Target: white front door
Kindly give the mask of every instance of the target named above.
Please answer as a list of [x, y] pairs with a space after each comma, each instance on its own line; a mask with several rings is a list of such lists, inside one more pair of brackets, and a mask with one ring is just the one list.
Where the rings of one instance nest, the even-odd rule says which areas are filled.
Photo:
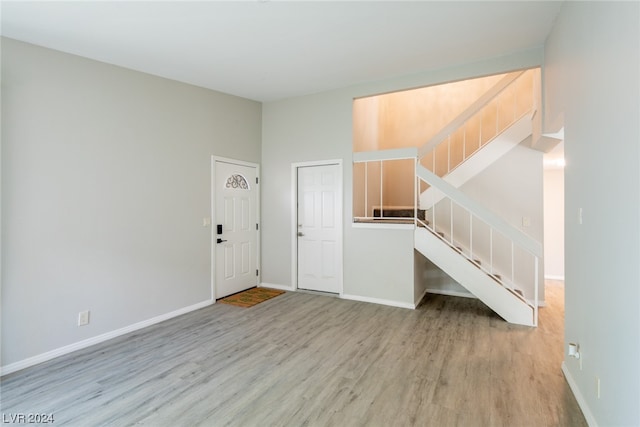
[[303, 289], [334, 293], [341, 293], [342, 261], [341, 233], [342, 228], [341, 171], [340, 164], [297, 167], [297, 256], [297, 287]]
[[215, 184], [214, 192], [215, 196], [214, 219], [215, 269], [215, 295], [217, 299], [257, 286], [257, 258], [258, 250], [257, 243], [258, 239], [257, 222], [257, 167], [231, 163], [227, 161], [215, 160]]

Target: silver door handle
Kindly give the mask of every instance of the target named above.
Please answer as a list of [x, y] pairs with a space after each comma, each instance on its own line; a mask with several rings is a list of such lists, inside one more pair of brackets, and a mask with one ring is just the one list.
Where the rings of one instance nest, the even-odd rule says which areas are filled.
[[300, 237], [304, 236], [304, 233], [300, 232], [299, 232], [296, 234]]

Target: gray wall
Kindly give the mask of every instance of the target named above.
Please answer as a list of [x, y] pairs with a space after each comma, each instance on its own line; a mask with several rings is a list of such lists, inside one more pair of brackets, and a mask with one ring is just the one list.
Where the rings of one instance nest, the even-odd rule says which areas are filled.
[[482, 62], [332, 91], [264, 104], [263, 109], [263, 146], [262, 169], [264, 177], [262, 188], [262, 281], [291, 287], [291, 248], [291, 163], [329, 159], [342, 159], [344, 166], [344, 294], [381, 299], [404, 304], [413, 304], [415, 298], [413, 284], [413, 230], [399, 230], [361, 229], [352, 227], [352, 103], [354, 98], [514, 70], [539, 66], [542, 62], [542, 49], [535, 49], [514, 55], [497, 58]]
[[[211, 296], [210, 229], [202, 226], [202, 218], [210, 216], [210, 170], [211, 154], [256, 162], [261, 160], [261, 107], [259, 103], [2, 38], [2, 366], [7, 365], [209, 300]], [[91, 324], [78, 328], [76, 319], [80, 310], [91, 310]]]
[[[640, 104], [640, 2], [565, 2], [545, 48], [545, 70], [547, 126], [556, 128], [564, 116], [566, 165], [565, 170], [565, 341], [580, 343], [581, 361], [565, 356], [566, 371], [585, 413], [593, 424], [604, 426], [640, 425], [640, 257]], [[578, 224], [578, 208], [583, 208], [583, 225]], [[601, 396], [597, 397], [596, 378], [600, 378]]]

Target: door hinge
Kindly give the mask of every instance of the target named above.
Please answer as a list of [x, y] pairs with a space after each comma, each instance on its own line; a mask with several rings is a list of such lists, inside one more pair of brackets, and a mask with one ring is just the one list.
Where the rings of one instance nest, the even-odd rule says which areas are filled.
[[256, 276], [259, 276], [259, 271], [260, 270], [256, 269]]

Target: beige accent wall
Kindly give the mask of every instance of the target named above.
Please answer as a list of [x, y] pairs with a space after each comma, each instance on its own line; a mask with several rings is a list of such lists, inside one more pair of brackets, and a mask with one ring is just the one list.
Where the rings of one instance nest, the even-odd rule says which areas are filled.
[[409, 147], [418, 147], [422, 145], [496, 83], [504, 75], [495, 75], [482, 78], [474, 79], [357, 99], [353, 103], [354, 118], [354, 152]]
[[[505, 74], [496, 75], [357, 99], [353, 102], [353, 152], [422, 146], [503, 78]], [[495, 100], [490, 103], [476, 116], [470, 119], [466, 125], [453, 133], [448, 143], [441, 144], [434, 150], [435, 154], [428, 154], [421, 162], [424, 166], [435, 171], [439, 176], [443, 176], [488, 142], [525, 112], [531, 110], [533, 99], [532, 94], [534, 71], [530, 70]], [[406, 161], [395, 161], [383, 163], [382, 195], [384, 207], [414, 206], [415, 200], [413, 164]], [[364, 216], [361, 212], [368, 212], [367, 217], [375, 205], [373, 199], [369, 198], [368, 207], [364, 207], [364, 197], [356, 197], [354, 216]], [[361, 170], [365, 166], [359, 166], [354, 177], [354, 195], [363, 194], [365, 175]], [[368, 174], [368, 188], [380, 187], [378, 174]]]

